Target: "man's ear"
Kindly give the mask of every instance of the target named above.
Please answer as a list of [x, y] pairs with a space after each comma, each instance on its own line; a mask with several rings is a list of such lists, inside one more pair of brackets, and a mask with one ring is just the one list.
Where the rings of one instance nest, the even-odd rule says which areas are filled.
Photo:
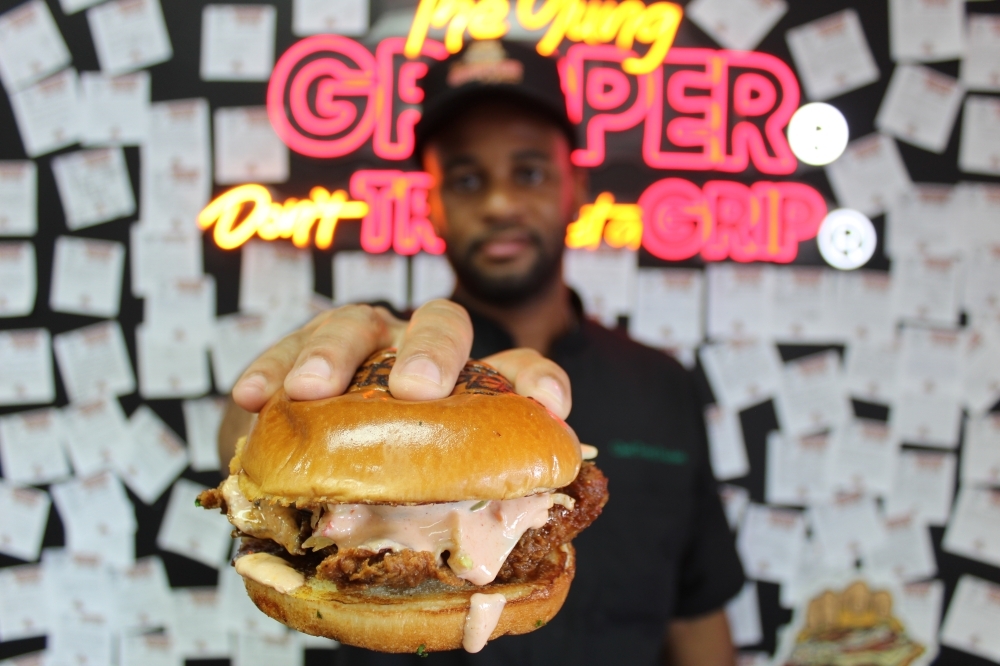
[[432, 143], [425, 147], [421, 156], [424, 169], [431, 177], [432, 184], [428, 194], [429, 213], [428, 217], [436, 234], [443, 238], [447, 228], [447, 220], [441, 195], [441, 188], [443, 177], [439, 157], [435, 145]]
[[581, 206], [590, 202], [589, 179], [589, 171], [580, 167], [572, 166], [573, 188], [573, 210], [572, 215], [575, 217]]

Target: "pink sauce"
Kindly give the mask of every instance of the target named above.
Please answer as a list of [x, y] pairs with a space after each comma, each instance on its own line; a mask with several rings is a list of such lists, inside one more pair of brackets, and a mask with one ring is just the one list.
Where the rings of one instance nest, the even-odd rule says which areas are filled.
[[470, 609], [465, 622], [463, 633], [463, 648], [470, 653], [476, 653], [482, 650], [497, 625], [506, 602], [505, 597], [501, 594], [490, 594], [474, 593], [470, 599]]
[[469, 501], [410, 506], [343, 504], [327, 505], [327, 509], [316, 528], [314, 535], [330, 538], [339, 548], [367, 549], [376, 552], [385, 549], [396, 551], [407, 549], [432, 553], [440, 560], [443, 551], [449, 551], [448, 564], [459, 577], [478, 585], [486, 585], [494, 580], [507, 557], [525, 531], [545, 525], [553, 499], [551, 494], [547, 493], [522, 498], [484, 502]]

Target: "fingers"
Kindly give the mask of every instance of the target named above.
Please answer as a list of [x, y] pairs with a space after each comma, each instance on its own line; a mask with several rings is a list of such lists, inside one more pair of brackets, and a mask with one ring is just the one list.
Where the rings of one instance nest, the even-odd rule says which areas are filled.
[[517, 393], [537, 400], [563, 420], [569, 415], [572, 406], [571, 389], [568, 376], [563, 369], [534, 350], [522, 348], [505, 351], [488, 357], [481, 360], [492, 365], [513, 383]]
[[468, 359], [472, 344], [473, 334], [471, 322], [465, 309], [450, 301], [440, 299], [430, 301], [416, 310], [405, 329], [396, 341], [397, 349], [397, 358], [389, 377], [389, 388], [394, 397], [405, 400], [425, 400], [443, 398], [452, 392], [459, 373]]
[[404, 328], [405, 323], [395, 319], [385, 309], [353, 304], [319, 315], [301, 329], [287, 336], [255, 360], [236, 383], [232, 391], [233, 401], [246, 411], [257, 412], [283, 385], [290, 398], [297, 400], [318, 399], [342, 394], [357, 368], [366, 358], [379, 349], [390, 346], [395, 335]]
[[284, 380], [285, 391], [292, 400], [316, 400], [340, 395], [345, 391], [359, 366], [373, 353], [392, 344], [397, 328], [402, 329], [403, 323], [394, 319], [386, 310], [365, 305], [350, 305], [332, 311], [304, 340], [294, 364]]

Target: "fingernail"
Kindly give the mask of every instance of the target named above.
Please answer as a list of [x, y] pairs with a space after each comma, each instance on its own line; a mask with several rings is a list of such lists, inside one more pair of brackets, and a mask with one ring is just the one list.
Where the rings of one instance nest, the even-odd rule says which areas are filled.
[[240, 379], [232, 391], [244, 394], [253, 394], [262, 395], [266, 392], [267, 384], [267, 379], [262, 373], [255, 373], [247, 377]]
[[289, 375], [289, 379], [303, 377], [316, 378], [328, 381], [332, 375], [332, 369], [329, 363], [323, 357], [313, 357], [308, 359], [300, 367], [296, 369]]
[[535, 391], [536, 397], [547, 397], [552, 407], [562, 408], [564, 399], [563, 391], [561, 386], [555, 379], [546, 376], [539, 379], [536, 384]]
[[442, 376], [440, 368], [429, 358], [424, 356], [417, 356], [408, 360], [400, 369], [399, 373], [400, 377], [410, 377], [440, 385], [442, 380]]

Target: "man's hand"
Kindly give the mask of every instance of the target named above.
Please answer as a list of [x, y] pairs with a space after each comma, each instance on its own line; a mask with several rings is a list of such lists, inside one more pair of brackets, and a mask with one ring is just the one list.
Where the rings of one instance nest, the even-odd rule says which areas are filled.
[[[397, 319], [387, 309], [362, 305], [345, 306], [319, 315], [302, 328], [285, 337], [251, 364], [232, 389], [233, 404], [227, 412], [219, 433], [220, 461], [231, 459], [236, 440], [248, 431], [251, 412], [257, 412], [282, 386], [291, 400], [313, 400], [333, 397], [345, 392], [357, 369], [370, 355], [383, 348], [397, 347], [397, 358], [389, 376], [389, 390], [395, 398], [407, 400], [426, 400], [442, 398], [450, 394], [471, 350], [473, 335], [471, 322], [465, 309], [449, 300], [433, 300], [416, 310], [409, 322]], [[567, 418], [571, 408], [571, 397], [568, 377], [562, 369], [532, 349], [514, 349], [482, 359], [494, 366], [510, 380], [519, 394], [534, 398], [561, 418]]]

